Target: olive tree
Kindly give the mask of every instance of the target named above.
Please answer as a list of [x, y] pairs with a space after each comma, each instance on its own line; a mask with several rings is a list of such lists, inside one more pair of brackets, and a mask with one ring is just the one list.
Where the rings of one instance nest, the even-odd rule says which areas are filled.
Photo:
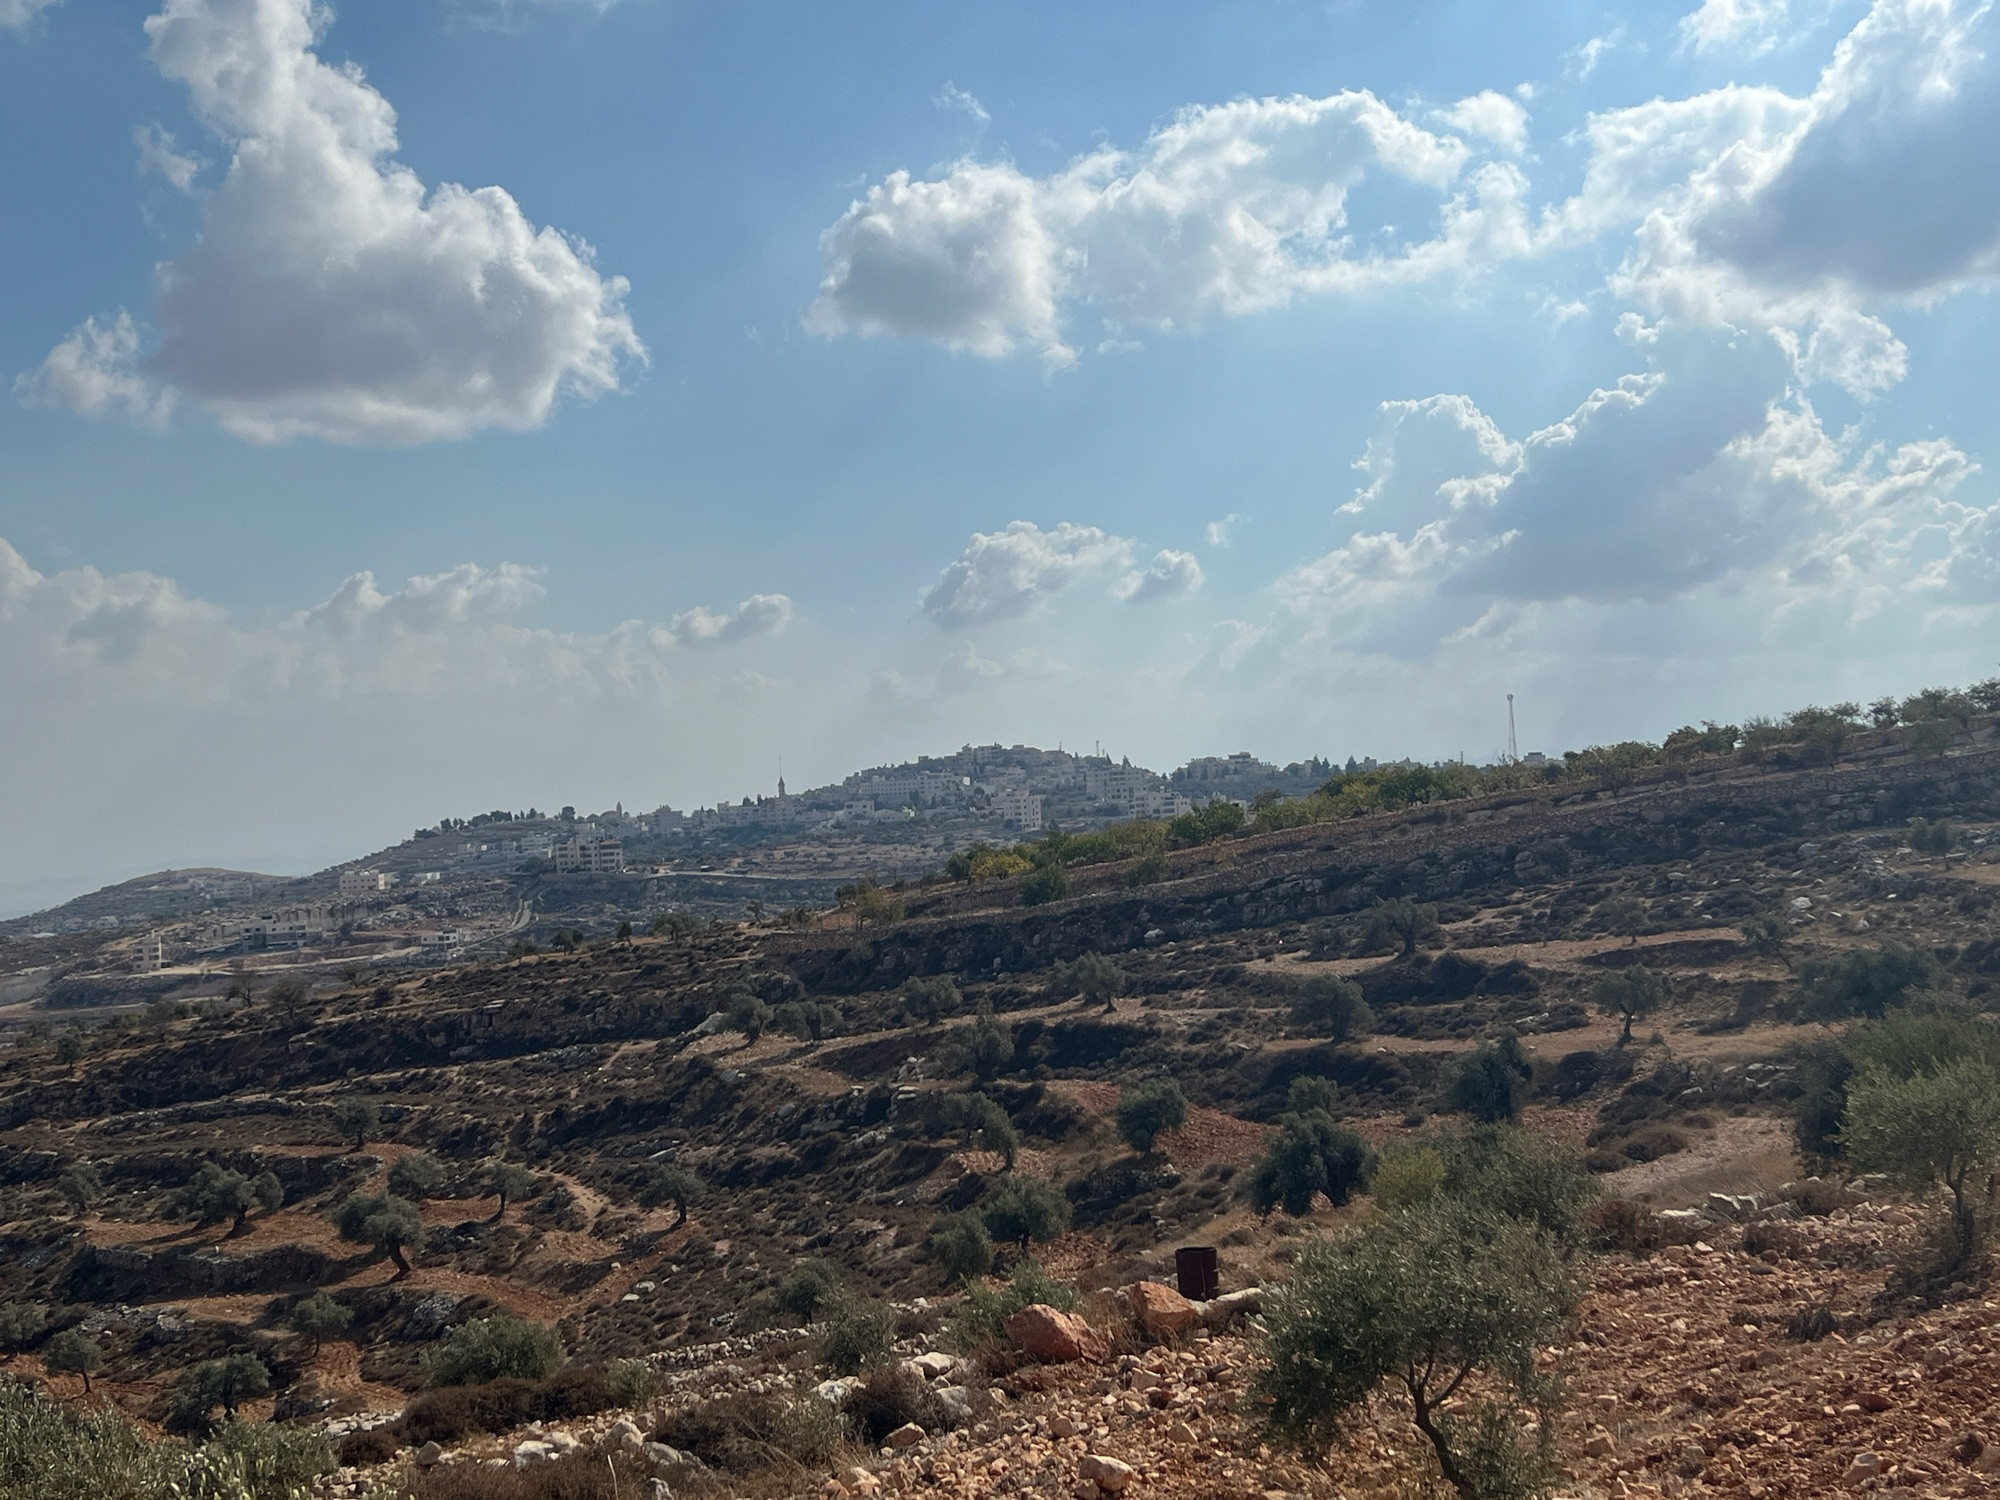
[[1902, 1076], [1877, 1068], [1865, 1069], [1849, 1080], [1842, 1136], [1849, 1155], [1860, 1170], [1883, 1172], [1913, 1190], [1927, 1191], [1941, 1184], [1950, 1192], [1954, 1253], [1951, 1269], [1962, 1268], [1974, 1259], [1983, 1240], [1988, 1176], [2000, 1162], [2000, 1071], [1982, 1057], [1962, 1057]]
[[318, 1353], [325, 1339], [345, 1332], [352, 1322], [352, 1314], [345, 1306], [324, 1293], [316, 1292], [295, 1304], [287, 1316], [287, 1326], [294, 1332], [310, 1340], [314, 1353]]
[[1413, 957], [1421, 945], [1435, 937], [1440, 932], [1436, 905], [1415, 903], [1407, 898], [1399, 897], [1380, 902], [1368, 911], [1363, 942], [1371, 951], [1395, 945], [1403, 958]]
[[914, 977], [905, 982], [900, 993], [903, 1007], [909, 1017], [926, 1025], [935, 1025], [944, 1016], [955, 1013], [963, 1007], [964, 998], [957, 985], [947, 976]]
[[1293, 1002], [1292, 1015], [1294, 1022], [1336, 1042], [1348, 1041], [1368, 1033], [1374, 1025], [1374, 1016], [1364, 999], [1360, 986], [1350, 979], [1339, 977], [1314, 977], [1302, 986]]
[[1460, 1058], [1451, 1071], [1446, 1098], [1451, 1109], [1488, 1125], [1514, 1119], [1525, 1101], [1526, 1087], [1532, 1076], [1532, 1066], [1517, 1039], [1509, 1034], [1496, 1041], [1482, 1043]]
[[352, 1098], [343, 1100], [334, 1107], [333, 1120], [336, 1128], [342, 1137], [352, 1139], [352, 1151], [359, 1151], [379, 1127], [380, 1119], [378, 1107], [371, 1100]]
[[386, 1179], [390, 1193], [412, 1201], [420, 1201], [436, 1196], [443, 1186], [446, 1175], [444, 1166], [430, 1153], [418, 1152], [397, 1158], [390, 1168]]
[[1622, 1018], [1621, 1031], [1616, 1045], [1622, 1048], [1630, 1044], [1635, 1020], [1655, 1014], [1663, 1006], [1666, 996], [1665, 980], [1658, 972], [1641, 965], [1603, 973], [1595, 987], [1595, 998], [1600, 1014]]
[[[1255, 1385], [1275, 1434], [1307, 1450], [1322, 1450], [1336, 1438], [1344, 1421], [1383, 1391], [1398, 1399], [1429, 1444], [1443, 1478], [1466, 1500], [1510, 1500], [1547, 1491], [1554, 1479], [1557, 1385], [1536, 1373], [1536, 1352], [1564, 1336], [1579, 1294], [1569, 1261], [1552, 1237], [1534, 1223], [1495, 1216], [1442, 1193], [1337, 1237], [1310, 1242], [1299, 1256], [1294, 1275], [1265, 1311], [1268, 1364]], [[1537, 1412], [1536, 1437], [1529, 1441], [1517, 1414], [1523, 1407]]]
[[176, 1195], [176, 1203], [182, 1210], [193, 1214], [201, 1226], [232, 1220], [232, 1233], [243, 1230], [252, 1207], [261, 1207], [269, 1213], [283, 1204], [283, 1187], [276, 1175], [267, 1171], [252, 1177], [214, 1163], [204, 1163], [196, 1174]]
[[220, 1407], [226, 1420], [233, 1420], [241, 1403], [268, 1393], [271, 1388], [268, 1368], [253, 1354], [239, 1353], [204, 1362], [183, 1374], [174, 1388], [168, 1426], [180, 1432], [199, 1432], [210, 1428], [212, 1413]]
[[498, 1200], [493, 1222], [502, 1221], [508, 1202], [525, 1200], [535, 1191], [534, 1175], [522, 1166], [502, 1161], [495, 1161], [488, 1164], [485, 1175], [486, 1192]]
[[335, 1211], [334, 1219], [342, 1239], [369, 1245], [388, 1255], [397, 1267], [399, 1276], [407, 1274], [411, 1268], [405, 1252], [421, 1247], [424, 1235], [420, 1212], [415, 1204], [392, 1194], [374, 1194], [357, 1191], [348, 1195]]
[[1015, 1242], [1024, 1253], [1031, 1243], [1052, 1240], [1068, 1229], [1070, 1221], [1070, 1205], [1062, 1193], [1045, 1179], [1010, 1174], [996, 1193], [980, 1210], [989, 1233], [997, 1240]]
[[91, 1392], [91, 1375], [103, 1366], [105, 1358], [103, 1349], [79, 1329], [70, 1327], [52, 1337], [42, 1351], [42, 1363], [49, 1372], [59, 1374], [78, 1374], [83, 1378], [86, 1395]]
[[1365, 1185], [1373, 1171], [1374, 1155], [1355, 1131], [1337, 1124], [1323, 1107], [1315, 1106], [1289, 1111], [1280, 1117], [1278, 1131], [1251, 1172], [1247, 1189], [1252, 1207], [1262, 1217], [1277, 1209], [1296, 1218], [1310, 1213], [1315, 1195], [1323, 1193], [1334, 1206], [1340, 1206]]
[[1144, 1082], [1121, 1089], [1114, 1116], [1120, 1134], [1139, 1156], [1152, 1156], [1160, 1136], [1185, 1126], [1188, 1116], [1188, 1103], [1178, 1083], [1170, 1077]]
[[961, 1134], [968, 1145], [1000, 1154], [1008, 1170], [1014, 1166], [1019, 1146], [1019, 1136], [1004, 1108], [983, 1092], [968, 1092], [944, 1096], [939, 1102], [940, 1119], [947, 1129]]
[[670, 1202], [676, 1207], [677, 1217], [673, 1227], [677, 1229], [686, 1223], [690, 1204], [698, 1200], [705, 1189], [702, 1180], [691, 1170], [673, 1163], [660, 1163], [652, 1167], [639, 1193], [639, 1203], [644, 1209], [658, 1208]]
[[419, 1358], [427, 1383], [433, 1387], [474, 1385], [505, 1378], [542, 1381], [555, 1373], [568, 1357], [555, 1328], [505, 1312], [461, 1323]]
[[993, 1240], [983, 1220], [973, 1212], [963, 1212], [939, 1220], [926, 1241], [926, 1248], [931, 1258], [953, 1282], [969, 1282], [986, 1274], [992, 1267], [994, 1256]]

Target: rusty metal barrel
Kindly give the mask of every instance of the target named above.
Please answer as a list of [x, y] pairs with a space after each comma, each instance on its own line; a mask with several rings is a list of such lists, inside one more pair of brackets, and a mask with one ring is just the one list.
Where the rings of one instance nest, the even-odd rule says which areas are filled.
[[1217, 1250], [1212, 1246], [1179, 1247], [1174, 1254], [1179, 1294], [1191, 1300], [1206, 1301], [1216, 1297], [1219, 1285]]

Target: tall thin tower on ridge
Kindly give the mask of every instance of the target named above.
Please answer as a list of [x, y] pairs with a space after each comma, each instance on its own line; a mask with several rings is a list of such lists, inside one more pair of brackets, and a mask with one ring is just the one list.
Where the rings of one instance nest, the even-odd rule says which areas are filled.
[[1509, 720], [1507, 750], [1509, 764], [1518, 763], [1519, 759], [1516, 732], [1514, 706], [1515, 695], [1511, 692], [1506, 695]]

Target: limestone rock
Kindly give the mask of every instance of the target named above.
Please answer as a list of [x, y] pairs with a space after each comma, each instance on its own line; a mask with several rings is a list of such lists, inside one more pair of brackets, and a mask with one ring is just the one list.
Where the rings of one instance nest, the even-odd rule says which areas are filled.
[[516, 1445], [513, 1451], [514, 1466], [518, 1470], [553, 1461], [557, 1455], [556, 1451], [549, 1443], [537, 1440], [526, 1440]]
[[1032, 1304], [1007, 1319], [1005, 1326], [1008, 1335], [1029, 1357], [1043, 1363], [1067, 1363], [1085, 1360], [1100, 1360], [1108, 1354], [1108, 1342], [1081, 1318], [1041, 1304]]
[[924, 1428], [915, 1422], [908, 1422], [888, 1433], [885, 1439], [886, 1446], [895, 1449], [908, 1448], [922, 1441], [926, 1435]]
[[1079, 1477], [1093, 1482], [1100, 1490], [1113, 1494], [1121, 1493], [1131, 1482], [1135, 1472], [1131, 1466], [1117, 1459], [1093, 1453], [1085, 1456], [1079, 1465]]
[[1863, 1450], [1854, 1456], [1841, 1481], [1843, 1485], [1854, 1486], [1880, 1475], [1882, 1468], [1880, 1456], [1873, 1451]]
[[425, 1442], [416, 1452], [413, 1460], [421, 1467], [428, 1468], [433, 1467], [442, 1461], [443, 1451], [440, 1444], [434, 1440]]
[[1140, 1281], [1126, 1288], [1126, 1295], [1135, 1319], [1148, 1336], [1157, 1339], [1176, 1338], [1196, 1322], [1197, 1310], [1194, 1304], [1173, 1289], [1157, 1282]]

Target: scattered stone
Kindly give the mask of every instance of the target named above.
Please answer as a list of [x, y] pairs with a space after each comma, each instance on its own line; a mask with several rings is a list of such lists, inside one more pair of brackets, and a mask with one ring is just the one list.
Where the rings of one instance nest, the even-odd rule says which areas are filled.
[[1601, 1459], [1613, 1456], [1616, 1451], [1616, 1442], [1610, 1431], [1602, 1426], [1593, 1428], [1584, 1445], [1584, 1452], [1587, 1457]]
[[910, 1447], [922, 1441], [927, 1435], [924, 1428], [915, 1422], [908, 1422], [887, 1434], [885, 1441], [886, 1446], [893, 1449], [901, 1449]]
[[1840, 1482], [1846, 1486], [1855, 1486], [1879, 1476], [1882, 1470], [1882, 1461], [1876, 1452], [1864, 1450], [1854, 1456]]
[[436, 1466], [443, 1459], [443, 1450], [440, 1444], [434, 1440], [425, 1442], [414, 1454], [414, 1462], [421, 1467], [428, 1468]]
[[1132, 1481], [1136, 1473], [1131, 1466], [1117, 1459], [1092, 1453], [1085, 1456], [1079, 1465], [1079, 1477], [1094, 1483], [1100, 1490], [1113, 1494], [1121, 1493]]
[[536, 1440], [528, 1440], [517, 1444], [513, 1451], [514, 1467], [520, 1471], [536, 1465], [553, 1461], [557, 1455], [556, 1450], [547, 1442]]
[[1163, 1339], [1178, 1337], [1196, 1322], [1198, 1313], [1194, 1304], [1173, 1289], [1157, 1282], [1140, 1281], [1124, 1289], [1134, 1317], [1148, 1337]]
[[1041, 1304], [1032, 1304], [1006, 1320], [1005, 1328], [1010, 1338], [1031, 1358], [1043, 1363], [1068, 1363], [1086, 1360], [1102, 1360], [1109, 1352], [1108, 1341], [1081, 1318]]

